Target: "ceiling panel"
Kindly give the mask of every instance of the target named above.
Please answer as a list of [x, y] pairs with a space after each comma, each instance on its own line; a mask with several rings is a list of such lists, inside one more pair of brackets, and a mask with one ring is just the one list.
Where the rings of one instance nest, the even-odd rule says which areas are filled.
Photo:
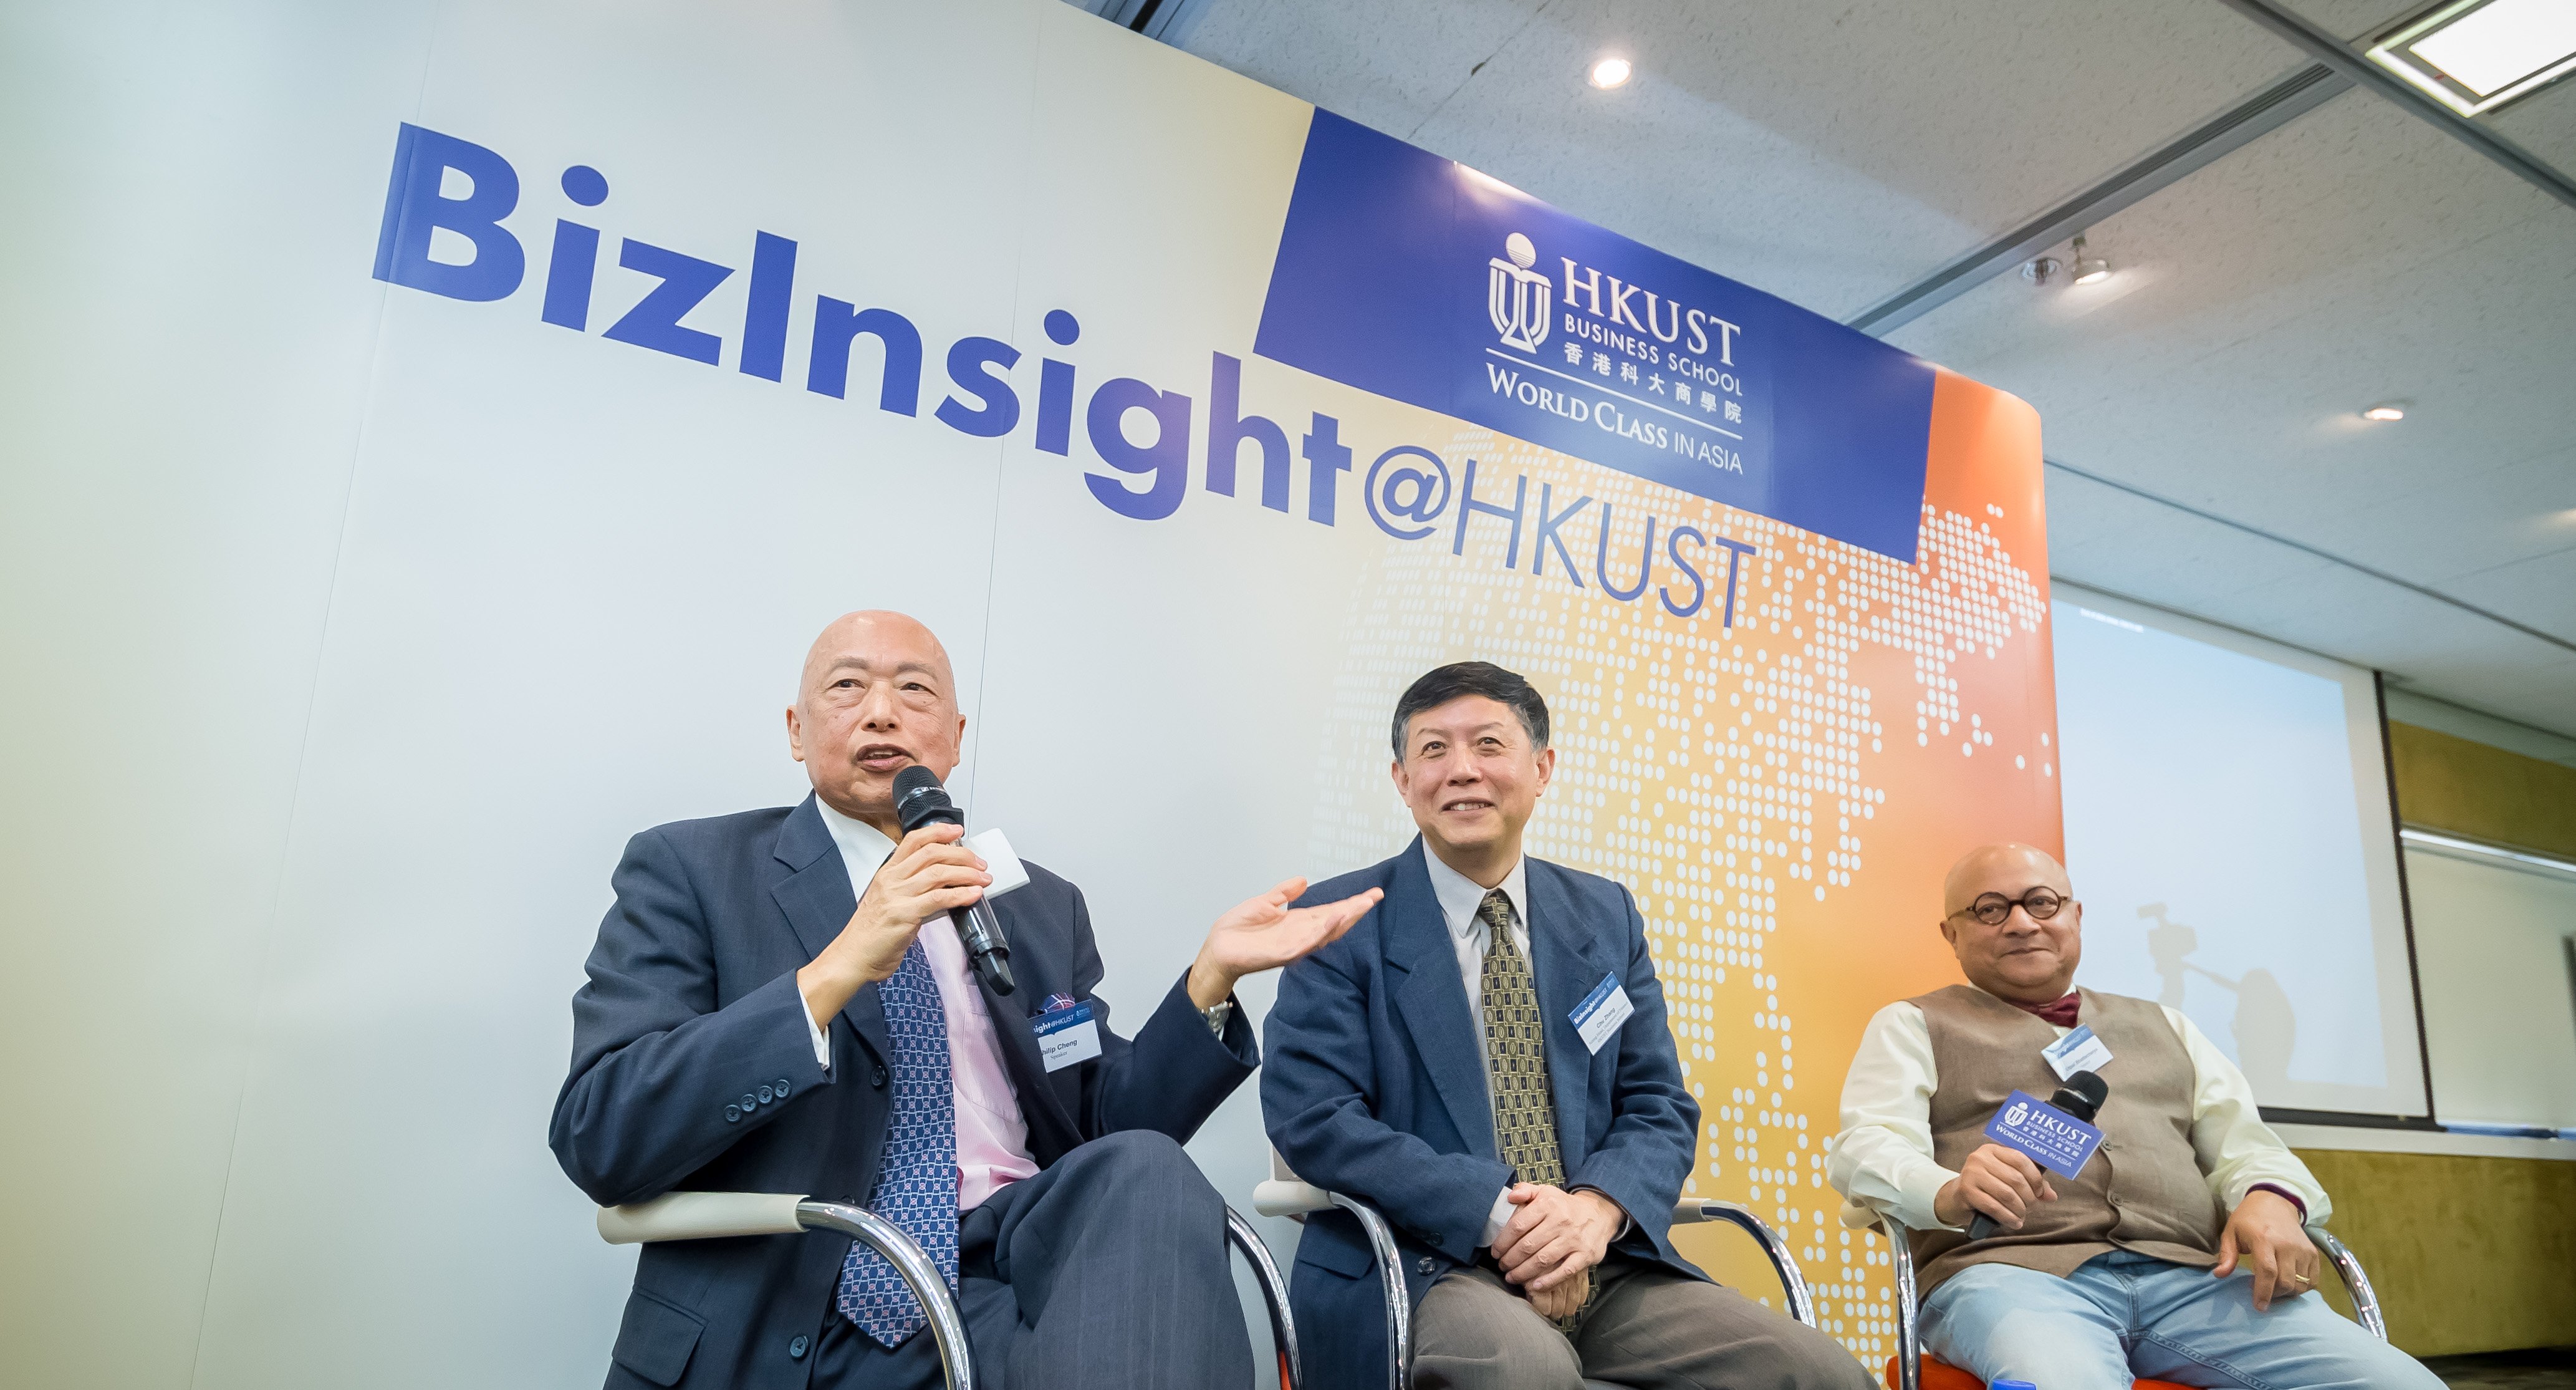
[[2576, 729], [2576, 655], [2468, 615], [2461, 610], [2342, 566], [2052, 468], [2048, 476], [2051, 569], [2058, 577], [2148, 602], [2382, 671], [2410, 688], [2545, 729]]
[[2555, 634], [2576, 631], [2576, 508], [2563, 515], [2561, 528], [2569, 545], [2555, 552], [2511, 562], [2448, 580], [2441, 588], [2487, 609]]
[[2569, 77], [2480, 119], [2491, 128], [2568, 176], [2576, 178], [2576, 77]]
[[[1188, 50], [1468, 164], [1589, 219], [1837, 318], [1846, 316], [2304, 64], [2298, 52], [2209, 0], [2075, 7], [2058, 0], [1980, 0], [1934, 7], [1880, 0], [1848, 5], [1521, 4], [1492, 0], [1396, 5], [1335, 0], [1212, 0], [1183, 38]], [[1635, 59], [1638, 76], [1615, 93], [1589, 89], [1583, 76], [1594, 57], [1615, 50]]]
[[[2569, 548], [2563, 514], [2576, 507], [2576, 448], [2569, 445], [2568, 402], [2576, 397], [2576, 214], [2390, 102], [2353, 92], [2095, 228], [2090, 239], [2119, 269], [2103, 286], [2034, 288], [2013, 277], [1993, 281], [1893, 335], [1900, 344], [2025, 397], [2039, 409], [2051, 458], [2479, 602], [2455, 578], [2490, 571], [2494, 610], [2575, 641], [2576, 622], [2526, 590], [2557, 572], [2538, 564], [2526, 581], [2509, 565]], [[2319, 588], [2288, 580], [2249, 543], [2166, 571], [2149, 555], [2127, 561], [2120, 590], [2327, 652], [2400, 669], [2467, 704], [2483, 697], [2459, 675], [2474, 671], [2493, 699], [2567, 653], [2355, 574]], [[2544, 707], [2576, 732], [2576, 694], [2552, 699], [2526, 691], [2511, 713], [2530, 720]], [[2375, 426], [2357, 412], [2386, 398], [2407, 402], [2407, 420]], [[2052, 536], [2086, 536], [2061, 524], [2066, 474], [2050, 474]], [[2053, 567], [2077, 577], [2098, 563], [2053, 540]], [[2147, 533], [2107, 527], [2097, 543], [2135, 549]]]

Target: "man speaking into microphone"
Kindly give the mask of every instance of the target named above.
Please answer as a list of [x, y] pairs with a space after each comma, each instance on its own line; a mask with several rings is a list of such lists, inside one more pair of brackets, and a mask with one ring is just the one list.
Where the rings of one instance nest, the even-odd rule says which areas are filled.
[[[1305, 883], [1293, 879], [1228, 911], [1131, 1041], [1111, 1029], [1093, 930], [1079, 889], [1035, 864], [1018, 876], [974, 851], [938, 783], [954, 770], [965, 725], [945, 649], [923, 625], [898, 613], [859, 612], [833, 622], [812, 645], [785, 725], [814, 790], [800, 805], [659, 826], [629, 841], [575, 1007], [573, 1063], [554, 1110], [549, 1142], [567, 1174], [597, 1203], [626, 1204], [680, 1189], [797, 1193], [869, 1208], [907, 1232], [947, 1277], [962, 1310], [982, 1386], [1178, 1390], [1249, 1384], [1252, 1354], [1227, 1265], [1222, 1203], [1179, 1146], [1259, 1063], [1258, 1047], [1231, 994], [1238, 978], [1291, 962], [1344, 933], [1379, 894], [1290, 910]], [[820, 1233], [646, 1245], [613, 1351], [607, 1387], [891, 1389], [940, 1385], [942, 1365], [923, 1313], [891, 1265], [849, 1238]]]
[[[1988, 1382], [2021, 1378], [2054, 1390], [2128, 1390], [2135, 1379], [2290, 1390], [2440, 1390], [2425, 1368], [2312, 1299], [2320, 1258], [2302, 1226], [2328, 1216], [2327, 1194], [2261, 1118], [2246, 1077], [2180, 1013], [2149, 1001], [2075, 988], [2083, 916], [2064, 869], [2044, 851], [2004, 843], [1971, 851], [1948, 874], [1941, 930], [1968, 981], [1882, 1008], [1867, 1026], [1848, 1075], [1826, 1177], [1847, 1198], [1910, 1227], [1920, 1283], [1923, 1350]], [[2030, 1153], [2050, 1157], [2054, 1178]]]

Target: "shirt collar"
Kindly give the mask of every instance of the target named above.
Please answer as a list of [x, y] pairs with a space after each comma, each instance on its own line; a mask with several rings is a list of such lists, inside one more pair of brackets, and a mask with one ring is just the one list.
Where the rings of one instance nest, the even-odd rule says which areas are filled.
[[850, 871], [856, 876], [869, 877], [895, 851], [895, 843], [873, 826], [837, 811], [817, 795], [815, 805]]
[[[1448, 928], [1454, 936], [1464, 940], [1472, 935], [1478, 910], [1488, 890], [1444, 863], [1425, 841], [1422, 851], [1433, 887]], [[1517, 859], [1497, 888], [1507, 896], [1526, 931], [1529, 918], [1526, 889], [1526, 856]]]

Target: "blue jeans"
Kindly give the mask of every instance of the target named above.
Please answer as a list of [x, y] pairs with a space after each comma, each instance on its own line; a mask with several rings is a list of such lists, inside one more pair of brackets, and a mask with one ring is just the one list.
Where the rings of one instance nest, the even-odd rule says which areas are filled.
[[2135, 1378], [2158, 1379], [2192, 1386], [2276, 1390], [2442, 1390], [2442, 1383], [2416, 1361], [2335, 1313], [2314, 1293], [2274, 1301], [2265, 1313], [2252, 1306], [2250, 1272], [2214, 1279], [2208, 1271], [2123, 1251], [2094, 1258], [2065, 1278], [2001, 1263], [1974, 1264], [1940, 1284], [1921, 1304], [1922, 1343], [1927, 1352], [1986, 1381], [2026, 1379], [2042, 1390], [2128, 1390]]

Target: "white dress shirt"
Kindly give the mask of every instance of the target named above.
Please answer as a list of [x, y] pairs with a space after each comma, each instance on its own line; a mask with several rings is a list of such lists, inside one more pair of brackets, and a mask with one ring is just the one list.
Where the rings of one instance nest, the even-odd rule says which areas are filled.
[[[1827, 1161], [1827, 1180], [1848, 1199], [1918, 1230], [1959, 1229], [1939, 1220], [1934, 1208], [1938, 1193], [1958, 1174], [1937, 1164], [1928, 1120], [1930, 1101], [1938, 1082], [1928, 1023], [1918, 1005], [1902, 1002], [1885, 1006], [1870, 1020], [1851, 1065], [1841, 1099], [1841, 1128]], [[2250, 1085], [2240, 1070], [2184, 1016], [2168, 1006], [2162, 1011], [2183, 1045], [2195, 1071], [2191, 1135], [2196, 1158], [2224, 1212], [2231, 1212], [2257, 1186], [2278, 1187], [2304, 1203], [2309, 1223], [2322, 1223], [2331, 1214], [2329, 1200], [2308, 1169], [2261, 1118]], [[2057, 1038], [2073, 1030], [2050, 1025]]]
[[[1028, 1147], [1026, 1122], [999, 1052], [996, 1034], [981, 990], [975, 986], [963, 945], [953, 922], [943, 913], [922, 924], [919, 937], [941, 996], [950, 1050], [961, 1212], [977, 1207], [1003, 1186], [1039, 1172]], [[894, 851], [895, 843], [869, 824], [848, 817], [817, 798], [816, 805], [843, 858], [855, 899], [864, 896], [876, 871]], [[807, 1022], [817, 1061], [829, 1071], [829, 1038], [807, 1009]]]
[[[1476, 1037], [1480, 1079], [1485, 1079], [1485, 1040], [1481, 1009], [1481, 980], [1484, 958], [1491, 944], [1491, 929], [1478, 912], [1488, 890], [1444, 863], [1425, 842], [1423, 853], [1437, 900], [1452, 939]], [[1531, 961], [1525, 857], [1517, 859], [1497, 887], [1513, 906], [1512, 940], [1526, 963]], [[1508, 1186], [1497, 1196], [1478, 1244], [1491, 1247], [1517, 1209], [1508, 1200]], [[1625, 1234], [1632, 1222], [1624, 1218], [1614, 1239]], [[1488, 1109], [1491, 1104], [1488, 1080]]]

